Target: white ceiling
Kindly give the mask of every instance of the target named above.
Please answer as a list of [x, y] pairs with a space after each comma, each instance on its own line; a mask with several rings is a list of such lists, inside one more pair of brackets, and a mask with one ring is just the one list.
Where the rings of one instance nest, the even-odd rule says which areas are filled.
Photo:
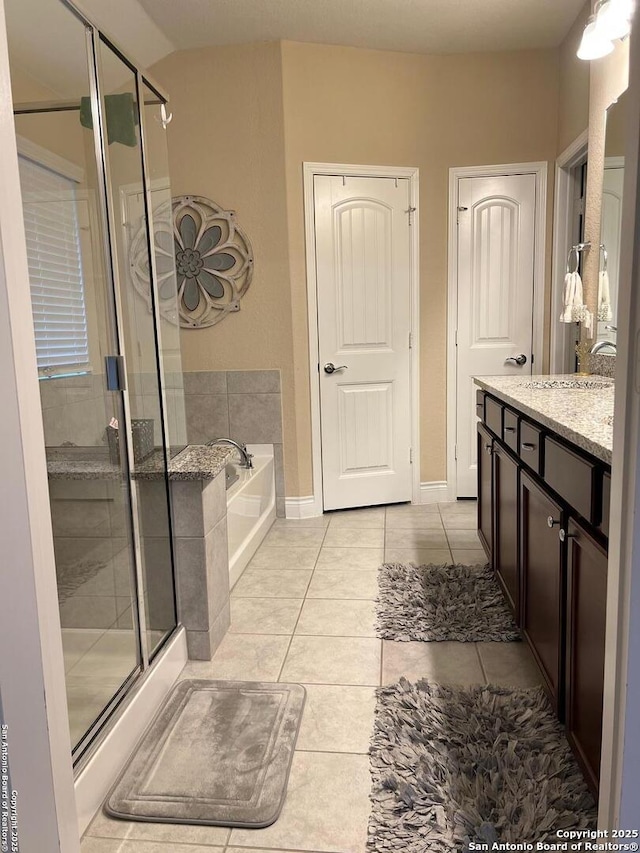
[[178, 0], [138, 0], [150, 17], [179, 49], [280, 39], [422, 53], [451, 53], [553, 47], [561, 43], [584, 4], [585, 0]]

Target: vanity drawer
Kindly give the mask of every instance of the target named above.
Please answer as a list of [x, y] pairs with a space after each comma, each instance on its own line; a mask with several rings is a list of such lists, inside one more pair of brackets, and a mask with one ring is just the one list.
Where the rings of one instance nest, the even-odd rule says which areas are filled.
[[604, 535], [608, 538], [609, 536], [610, 501], [611, 481], [611, 477], [610, 473], [606, 472], [603, 474], [602, 495], [602, 505], [600, 529]]
[[597, 521], [595, 508], [596, 480], [598, 473], [598, 469], [596, 465], [553, 438], [545, 437], [545, 480], [552, 489], [558, 494], [577, 512], [591, 524]]
[[503, 417], [503, 441], [514, 453], [518, 453], [518, 415], [505, 407]]
[[490, 397], [485, 397], [485, 424], [495, 435], [502, 439], [502, 424], [503, 406]]
[[485, 396], [486, 396], [484, 391], [478, 390], [476, 393], [476, 415], [480, 420], [484, 420], [485, 414]]
[[540, 475], [542, 475], [542, 434], [540, 429], [524, 419], [520, 419], [520, 424], [518, 450], [518, 455], [526, 465]]

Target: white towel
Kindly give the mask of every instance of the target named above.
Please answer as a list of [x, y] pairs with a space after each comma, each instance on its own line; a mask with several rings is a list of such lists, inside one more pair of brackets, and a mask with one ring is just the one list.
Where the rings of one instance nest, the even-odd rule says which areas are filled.
[[570, 272], [566, 274], [564, 282], [563, 307], [560, 317], [560, 323], [570, 323], [574, 322], [572, 318], [573, 308], [575, 300], [576, 282], [577, 273]]
[[598, 315], [598, 320], [602, 322], [608, 322], [612, 320], [612, 315], [609, 276], [607, 270], [601, 270], [599, 274], [599, 292]]
[[572, 306], [572, 318], [573, 322], [587, 322], [586, 307], [584, 304], [583, 293], [583, 285], [581, 277], [579, 273], [575, 271], [574, 275], [575, 279], [575, 285], [574, 298]]

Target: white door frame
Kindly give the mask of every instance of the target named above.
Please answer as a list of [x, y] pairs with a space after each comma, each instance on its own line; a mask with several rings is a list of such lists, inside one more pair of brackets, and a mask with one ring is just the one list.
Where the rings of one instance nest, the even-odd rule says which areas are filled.
[[419, 342], [419, 172], [418, 168], [304, 162], [303, 167], [307, 286], [309, 349], [309, 372], [310, 386], [313, 480], [313, 497], [299, 507], [296, 517], [308, 517], [321, 515], [323, 511], [320, 412], [320, 378], [318, 370], [319, 354], [314, 197], [314, 175], [332, 175], [354, 177], [402, 178], [409, 180], [410, 206], [412, 214], [410, 272], [412, 349], [410, 353], [411, 435], [413, 454], [412, 487], [412, 503], [420, 503], [420, 440], [419, 419], [420, 379]]
[[449, 225], [448, 248], [448, 301], [447, 324], [447, 468], [448, 500], [455, 500], [457, 492], [457, 476], [455, 452], [457, 420], [457, 355], [456, 336], [458, 320], [457, 313], [458, 271], [458, 230], [457, 225], [459, 182], [464, 178], [521, 175], [534, 175], [536, 180], [536, 198], [534, 252], [534, 280], [532, 344], [537, 368], [542, 371], [544, 326], [547, 201], [547, 161], [539, 162], [486, 166], [454, 167], [449, 169]]
[[567, 341], [570, 325], [557, 323], [556, 306], [560, 306], [568, 253], [573, 243], [572, 231], [573, 225], [571, 214], [574, 201], [573, 192], [572, 171], [581, 162], [588, 150], [588, 128], [560, 154], [555, 163], [555, 192], [553, 218], [553, 251], [551, 297], [550, 373], [567, 373]]

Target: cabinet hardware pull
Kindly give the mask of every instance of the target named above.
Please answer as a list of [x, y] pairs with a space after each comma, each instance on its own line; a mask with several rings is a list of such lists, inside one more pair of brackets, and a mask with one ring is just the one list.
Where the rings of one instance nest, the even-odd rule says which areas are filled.
[[564, 543], [568, 539], [578, 539], [578, 534], [571, 534], [566, 532], [565, 529], [560, 529], [559, 533], [559, 537], [560, 541]]
[[559, 520], [555, 520], [552, 516], [548, 516], [547, 520], [547, 524], [549, 528], [553, 528], [555, 525], [559, 525], [560, 521]]
[[505, 432], [515, 433], [516, 429], [516, 427], [512, 426], [505, 426], [504, 429]]
[[492, 454], [492, 446], [489, 442], [489, 444], [485, 444], [485, 448], [486, 452], [490, 455]]
[[535, 450], [536, 449], [536, 445], [532, 443], [525, 442], [521, 442], [521, 450], [528, 451], [530, 452]]

